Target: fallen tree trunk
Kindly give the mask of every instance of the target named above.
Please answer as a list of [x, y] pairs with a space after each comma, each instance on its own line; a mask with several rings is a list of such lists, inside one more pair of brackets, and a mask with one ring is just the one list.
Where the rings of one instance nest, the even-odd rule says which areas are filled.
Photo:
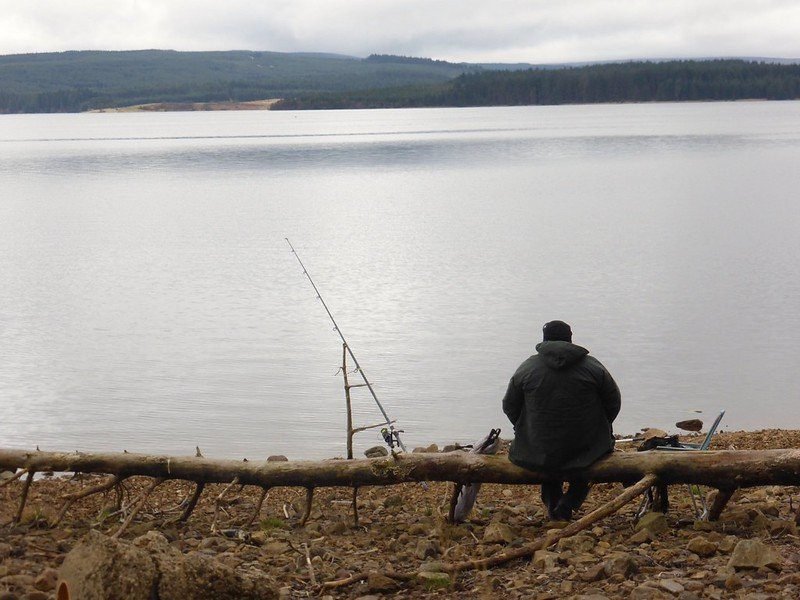
[[[455, 452], [402, 454], [375, 459], [278, 462], [219, 460], [193, 456], [177, 457], [123, 453], [67, 453], [0, 449], [0, 468], [26, 469], [28, 473], [54, 471], [110, 474], [123, 479], [132, 476], [147, 476], [165, 480], [180, 479], [203, 483], [231, 483], [235, 478], [238, 484], [266, 487], [289, 486], [312, 488], [337, 486], [358, 487], [428, 481], [448, 481], [462, 483], [536, 484], [560, 476], [551, 472], [530, 471], [513, 465], [506, 457]], [[632, 453], [615, 452], [581, 472], [592, 482], [615, 482], [632, 483], [654, 473], [663, 484], [699, 484], [722, 489], [744, 488], [765, 485], [800, 485], [800, 449], [776, 450], [681, 452], [656, 451]]]

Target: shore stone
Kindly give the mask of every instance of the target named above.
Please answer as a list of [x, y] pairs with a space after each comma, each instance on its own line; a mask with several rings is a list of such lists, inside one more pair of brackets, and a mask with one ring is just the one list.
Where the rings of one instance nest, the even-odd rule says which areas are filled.
[[483, 538], [483, 543], [511, 543], [514, 539], [516, 537], [511, 527], [503, 523], [493, 522], [486, 527]]
[[798, 531], [797, 525], [794, 521], [784, 520], [772, 520], [769, 525], [769, 533], [773, 536], [777, 536], [789, 534], [790, 535], [797, 535]]
[[557, 547], [559, 551], [563, 551], [570, 550], [576, 553], [590, 552], [595, 547], [596, 542], [593, 538], [586, 535], [577, 535], [575, 536], [562, 538], [558, 542]]
[[687, 545], [687, 550], [696, 554], [701, 557], [706, 558], [715, 554], [717, 550], [718, 545], [704, 537], [698, 536], [691, 539]]
[[605, 564], [603, 563], [599, 564], [591, 567], [586, 571], [579, 576], [583, 581], [590, 582], [596, 582], [602, 579], [606, 579]]
[[618, 574], [626, 578], [637, 572], [638, 568], [631, 555], [626, 553], [621, 553], [611, 556], [604, 564], [604, 570], [607, 576], [611, 577]]
[[556, 563], [557, 554], [546, 550], [536, 550], [533, 556], [532, 563], [534, 567], [540, 570], [546, 570], [554, 568]]
[[[365, 451], [364, 454], [367, 458], [378, 458], [388, 456], [389, 453], [386, 447], [382, 446], [373, 446]], [[416, 452], [416, 448], [414, 451]]]
[[757, 569], [761, 567], [766, 567], [775, 568], [780, 566], [781, 562], [780, 558], [774, 549], [757, 540], [753, 540], [745, 539], [738, 542], [735, 547], [727, 565], [736, 569]]
[[699, 419], [690, 419], [686, 420], [680, 421], [675, 424], [676, 427], [685, 431], [697, 432], [701, 431], [703, 426], [703, 422]]
[[51, 568], [47, 568], [38, 576], [34, 582], [34, 586], [37, 590], [44, 591], [49, 591], [55, 589], [58, 579], [58, 570]]
[[645, 441], [657, 437], [667, 437], [667, 432], [663, 430], [655, 428], [645, 428], [642, 433], [642, 437]]
[[289, 461], [287, 457], [283, 455], [272, 455], [267, 458], [267, 462], [284, 462]]
[[730, 535], [732, 536], [727, 536], [720, 541], [718, 545], [718, 550], [723, 553], [728, 554], [732, 552], [736, 545], [738, 541], [738, 537]]
[[653, 587], [645, 585], [640, 585], [632, 589], [629, 596], [630, 600], [663, 600], [669, 598], [665, 593]]
[[0, 585], [6, 586], [19, 587], [29, 587], [33, 585], [34, 581], [34, 577], [26, 574], [17, 574], [13, 575], [9, 575], [5, 577], [0, 581]]
[[446, 573], [422, 571], [417, 574], [418, 579], [422, 581], [427, 586], [433, 588], [441, 588], [448, 587], [451, 582], [450, 576]]
[[12, 551], [12, 545], [5, 543], [0, 543], [0, 560], [3, 560], [11, 555]]
[[417, 544], [415, 552], [416, 557], [422, 560], [431, 557], [437, 556], [440, 552], [440, 547], [438, 542], [431, 540], [424, 539], [419, 541]]
[[398, 588], [398, 582], [380, 573], [369, 573], [367, 580], [367, 590], [370, 592], [388, 592], [393, 591]]
[[670, 593], [675, 595], [679, 594], [684, 591], [684, 586], [679, 582], [675, 580], [671, 579], [664, 579], [659, 582], [659, 586], [663, 589]]
[[631, 543], [638, 544], [651, 542], [655, 540], [655, 538], [652, 533], [649, 529], [642, 529], [630, 536], [629, 540]]
[[422, 563], [419, 567], [419, 572], [443, 572], [444, 567], [444, 563], [440, 561], [428, 561]]
[[648, 529], [651, 533], [656, 534], [664, 532], [668, 529], [668, 524], [664, 514], [657, 512], [648, 512], [638, 522], [634, 528], [638, 531], [644, 529]]
[[733, 573], [726, 578], [724, 583], [726, 590], [730, 591], [734, 591], [742, 588], [743, 584], [741, 578], [737, 574]]

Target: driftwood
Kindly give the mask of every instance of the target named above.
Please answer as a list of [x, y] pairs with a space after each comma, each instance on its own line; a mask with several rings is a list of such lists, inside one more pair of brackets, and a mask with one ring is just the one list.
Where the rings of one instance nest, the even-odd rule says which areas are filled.
[[[562, 474], [525, 470], [514, 465], [504, 456], [490, 456], [457, 452], [399, 454], [373, 459], [271, 462], [217, 460], [201, 457], [176, 457], [127, 453], [67, 453], [0, 449], [0, 468], [26, 469], [29, 477], [36, 472], [75, 472], [109, 474], [123, 479], [132, 476], [147, 476], [165, 480], [180, 479], [203, 483], [230, 483], [236, 479], [238, 484], [265, 487], [358, 487], [428, 481], [445, 481], [461, 483], [539, 484]], [[800, 485], [800, 449], [777, 450], [678, 452], [653, 451], [634, 453], [615, 452], [581, 472], [589, 481], [634, 483], [649, 474], [656, 474], [662, 484], [698, 484], [719, 489], [745, 488], [766, 485]]]

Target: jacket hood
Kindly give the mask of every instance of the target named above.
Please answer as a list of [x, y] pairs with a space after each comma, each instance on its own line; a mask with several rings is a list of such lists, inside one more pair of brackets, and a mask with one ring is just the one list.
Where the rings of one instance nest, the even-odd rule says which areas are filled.
[[587, 349], [569, 342], [561, 341], [545, 341], [537, 344], [536, 349], [538, 353], [549, 368], [556, 369], [562, 369], [570, 366], [581, 360], [585, 356], [590, 353]]

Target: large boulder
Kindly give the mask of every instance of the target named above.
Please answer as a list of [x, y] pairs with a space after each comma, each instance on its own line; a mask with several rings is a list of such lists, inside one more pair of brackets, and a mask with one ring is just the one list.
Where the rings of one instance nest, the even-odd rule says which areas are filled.
[[149, 600], [156, 597], [160, 600], [199, 600], [207, 598], [222, 600], [263, 600], [277, 597], [272, 581], [263, 575], [241, 575], [232, 568], [209, 556], [193, 553], [185, 555], [170, 545], [164, 536], [156, 532], [150, 532], [131, 543], [114, 539], [92, 530], [67, 555], [59, 571], [57, 589], [57, 600]]
[[781, 559], [774, 549], [757, 540], [747, 539], [743, 539], [737, 543], [727, 565], [736, 569], [757, 569], [761, 567], [779, 568], [781, 564]]

